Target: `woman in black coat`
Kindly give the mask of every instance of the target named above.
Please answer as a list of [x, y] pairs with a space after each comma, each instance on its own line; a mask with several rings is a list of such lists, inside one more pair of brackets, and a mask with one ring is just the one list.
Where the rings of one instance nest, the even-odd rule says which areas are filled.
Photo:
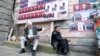
[[62, 38], [59, 28], [60, 30], [59, 26], [55, 26], [54, 31], [53, 30], [51, 40], [51, 44], [55, 50], [56, 48], [57, 50], [58, 55], [59, 54], [64, 53], [62, 54], [67, 54], [68, 51], [69, 53], [69, 48], [68, 41], [69, 40], [65, 39]]

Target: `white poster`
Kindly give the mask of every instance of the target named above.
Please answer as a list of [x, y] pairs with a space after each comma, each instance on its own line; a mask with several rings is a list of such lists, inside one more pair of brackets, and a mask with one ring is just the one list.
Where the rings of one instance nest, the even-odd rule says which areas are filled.
[[47, 14], [52, 12], [52, 5], [51, 4], [53, 3], [46, 3], [45, 6], [45, 13]]
[[59, 3], [60, 11], [68, 11], [68, 0], [60, 0]]
[[56, 1], [52, 2], [52, 12], [50, 13], [54, 13], [54, 19], [58, 19], [58, 15], [59, 9], [59, 1]]
[[54, 11], [58, 12], [59, 10], [59, 1], [53, 1], [52, 4], [52, 13]]
[[83, 31], [84, 29], [83, 28], [84, 22], [78, 22], [78, 31]]
[[59, 3], [59, 13], [58, 14], [59, 18], [66, 18], [68, 14], [68, 0], [60, 0]]

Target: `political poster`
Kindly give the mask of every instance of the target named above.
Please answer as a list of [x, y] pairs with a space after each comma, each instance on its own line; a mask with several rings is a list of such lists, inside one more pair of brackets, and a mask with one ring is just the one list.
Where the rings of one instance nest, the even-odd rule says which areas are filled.
[[20, 0], [20, 8], [23, 8], [28, 6], [28, 0]]
[[[68, 13], [68, 0], [27, 0], [27, 6], [22, 8], [19, 10], [19, 14], [18, 18], [20, 22], [26, 22], [24, 21], [28, 19], [29, 20], [33, 19], [32, 20], [37, 22], [37, 20], [39, 20], [43, 19], [43, 21], [48, 21], [53, 20], [54, 21], [59, 20], [63, 20], [67, 19]], [[22, 0], [23, 4], [26, 3], [26, 0]]]
[[67, 18], [68, 14], [68, 0], [63, 0], [59, 1], [59, 6], [60, 8], [58, 13], [58, 17], [61, 18]]
[[[61, 18], [59, 19], [67, 18], [68, 14], [68, 0], [54, 0], [56, 1], [49, 2], [45, 4], [45, 14], [50, 14], [48, 13], [54, 14], [54, 18], [53, 16], [52, 19], [57, 19]], [[51, 6], [51, 4], [52, 4], [52, 5]]]
[[93, 31], [94, 29], [94, 25], [93, 18], [94, 20], [93, 16], [93, 12], [97, 11], [94, 9], [88, 9], [90, 10], [78, 11], [71, 14], [70, 15], [70, 20], [71, 18], [72, 22], [74, 22], [70, 27], [70, 31]]

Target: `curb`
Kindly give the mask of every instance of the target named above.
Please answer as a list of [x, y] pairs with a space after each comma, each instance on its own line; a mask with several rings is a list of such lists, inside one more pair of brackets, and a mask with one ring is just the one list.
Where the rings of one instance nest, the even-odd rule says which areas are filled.
[[[50, 44], [39, 43], [37, 50], [39, 52], [51, 53], [49, 54], [54, 53], [55, 53], [55, 52]], [[18, 41], [13, 42], [15, 41], [5, 41], [4, 43], [3, 41], [3, 45], [10, 47], [16, 48], [20, 48], [20, 42]], [[29, 49], [30, 46], [29, 46], [25, 49]]]

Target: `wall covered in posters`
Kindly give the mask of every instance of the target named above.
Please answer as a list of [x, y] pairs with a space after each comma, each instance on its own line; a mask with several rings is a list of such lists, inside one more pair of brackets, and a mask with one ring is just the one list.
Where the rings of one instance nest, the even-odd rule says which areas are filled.
[[94, 16], [99, 16], [100, 15], [100, 11], [96, 9], [98, 8], [97, 3], [98, 5], [97, 0], [95, 2], [89, 1], [87, 3], [87, 0], [86, 1], [84, 0], [84, 3], [83, 0], [81, 0], [81, 2], [80, 0], [78, 4], [73, 4], [73, 10], [74, 12], [69, 14], [70, 17], [69, 17], [71, 21], [69, 24], [70, 28], [69, 32], [70, 30], [70, 34], [68, 34], [68, 36], [73, 37], [95, 37], [94, 23], [93, 18], [94, 20]]
[[[98, 9], [97, 11], [98, 6], [97, 5], [98, 3], [97, 2], [99, 1], [95, 0], [79, 0], [79, 4], [74, 4], [73, 7], [73, 11], [75, 12], [71, 13], [70, 14], [70, 18], [72, 21], [72, 23], [70, 25], [70, 31], [93, 31], [94, 29], [94, 21], [93, 23], [94, 16], [98, 16], [100, 13]], [[97, 3], [97, 4], [96, 5], [96, 3]]]
[[[18, 17], [19, 21], [18, 19], [19, 22], [27, 20], [38, 21], [42, 20], [41, 21], [55, 20], [65, 20], [67, 18], [68, 14], [68, 0], [28, 0], [27, 5], [28, 6], [21, 8], [19, 11], [19, 16]], [[21, 3], [23, 4], [26, 2]]]

